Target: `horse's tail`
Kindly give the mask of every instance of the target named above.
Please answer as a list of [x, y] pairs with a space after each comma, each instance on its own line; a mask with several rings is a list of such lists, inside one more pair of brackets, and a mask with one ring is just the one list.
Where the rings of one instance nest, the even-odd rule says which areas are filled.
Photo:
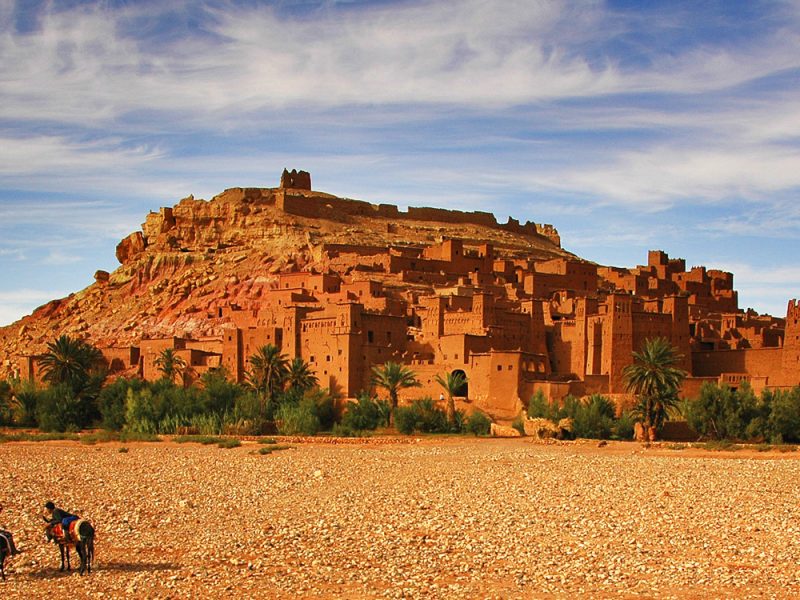
[[90, 566], [93, 561], [94, 557], [94, 550], [95, 530], [91, 524], [87, 521], [83, 521], [80, 525], [78, 531], [81, 542], [83, 542], [87, 555], [87, 560]]
[[94, 538], [95, 531], [91, 523], [83, 519], [78, 526], [78, 536], [82, 539]]

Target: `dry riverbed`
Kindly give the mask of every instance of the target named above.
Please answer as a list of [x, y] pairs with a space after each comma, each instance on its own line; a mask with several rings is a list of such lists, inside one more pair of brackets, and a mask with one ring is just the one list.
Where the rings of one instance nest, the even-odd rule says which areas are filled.
[[[7, 581], [0, 584], [0, 596], [15, 598], [179, 598], [202, 597], [305, 598], [622, 598], [799, 597], [800, 593], [800, 458], [797, 453], [713, 453], [694, 450], [645, 449], [634, 443], [540, 445], [524, 440], [426, 439], [417, 443], [295, 444], [289, 449], [262, 456], [256, 442], [229, 449], [193, 444], [151, 443], [82, 445], [74, 442], [10, 443], [0, 445], [0, 524], [13, 530], [24, 554], [6, 561]], [[58, 572], [58, 549], [43, 542], [40, 513], [46, 499], [91, 518], [97, 529], [95, 572], [86, 577]]]

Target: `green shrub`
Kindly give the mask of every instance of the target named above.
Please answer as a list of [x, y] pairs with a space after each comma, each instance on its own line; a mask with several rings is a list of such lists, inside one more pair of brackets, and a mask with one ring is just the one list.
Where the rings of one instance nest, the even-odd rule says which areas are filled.
[[320, 429], [321, 425], [319, 417], [317, 415], [317, 404], [313, 398], [304, 398], [297, 404], [283, 404], [279, 406], [277, 415], [279, 423], [278, 428], [280, 433], [284, 435], [301, 435], [314, 436]]
[[79, 441], [79, 435], [73, 432], [49, 432], [47, 433], [26, 433], [4, 434], [0, 434], [0, 443], [15, 442], [39, 442], [59, 440]]
[[227, 438], [218, 442], [217, 445], [219, 448], [228, 449], [236, 448], [242, 446], [241, 441], [235, 438]]
[[259, 398], [254, 392], [245, 390], [244, 393], [236, 397], [230, 418], [231, 422], [240, 422], [242, 421], [251, 423], [254, 430], [262, 430], [262, 418]]
[[518, 431], [520, 435], [525, 436], [524, 421], [524, 415], [520, 413], [514, 420], [511, 424], [511, 427]]
[[742, 447], [728, 440], [712, 440], [704, 443], [702, 446], [704, 449], [714, 451], [736, 451], [741, 449]]
[[175, 437], [171, 440], [176, 443], [197, 443], [205, 445], [218, 444], [224, 442], [223, 438], [207, 435], [180, 435]]
[[362, 434], [361, 431], [353, 429], [350, 426], [343, 423], [336, 423], [333, 427], [331, 434], [337, 437], [358, 437]]
[[38, 427], [37, 414], [37, 409], [39, 402], [39, 398], [41, 391], [37, 389], [36, 384], [32, 382], [25, 381], [20, 383], [16, 388], [14, 392], [13, 417], [14, 422], [19, 425], [25, 427]]
[[416, 431], [427, 433], [447, 433], [451, 431], [451, 426], [448, 421], [445, 411], [437, 405], [433, 398], [428, 397], [415, 400], [408, 406], [400, 407], [395, 411], [395, 426], [400, 433], [408, 435]]
[[599, 394], [594, 394], [582, 402], [578, 402], [573, 405], [574, 414], [570, 415], [573, 420], [573, 433], [575, 437], [597, 439], [609, 439], [614, 429], [615, 423], [615, 407], [609, 399]]
[[440, 408], [437, 404], [431, 397], [426, 397], [421, 399], [413, 401], [411, 407], [416, 415], [416, 423], [415, 428], [419, 431], [427, 433], [445, 433], [450, 431], [450, 426], [447, 420], [446, 411]]
[[259, 449], [258, 452], [259, 454], [264, 455], [270, 454], [274, 452], [291, 448], [291, 446], [287, 445], [281, 445], [274, 444], [266, 446]]
[[530, 418], [546, 418], [552, 420], [554, 417], [551, 404], [547, 399], [543, 391], [540, 389], [535, 392], [528, 402], [527, 415]]
[[355, 401], [349, 401], [342, 418], [341, 425], [355, 431], [373, 430], [378, 427], [386, 425], [388, 414], [388, 403], [385, 401], [381, 401], [362, 392]]
[[148, 384], [139, 378], [128, 379], [120, 377], [102, 389], [99, 394], [97, 400], [98, 409], [100, 414], [102, 427], [109, 430], [117, 431], [122, 430], [126, 422], [126, 402], [128, 390], [131, 389], [138, 392]]
[[314, 409], [314, 413], [319, 421], [319, 430], [331, 430], [336, 418], [335, 401], [333, 396], [327, 388], [314, 387], [304, 391], [299, 405], [306, 403], [313, 404]]
[[217, 435], [222, 433], [223, 427], [223, 416], [213, 413], [203, 413], [199, 414], [194, 414], [189, 420], [189, 427], [203, 435]]
[[491, 425], [491, 419], [481, 411], [474, 410], [470, 415], [466, 422], [465, 429], [468, 432], [476, 436], [487, 435], [490, 433]]
[[14, 410], [13, 401], [13, 389], [11, 384], [6, 381], [0, 381], [0, 425], [8, 425], [12, 423]]
[[416, 425], [416, 416], [413, 410], [410, 406], [399, 406], [394, 412], [395, 427], [399, 433], [406, 435], [410, 435], [414, 432]]
[[761, 395], [767, 397], [766, 401], [770, 406], [770, 413], [768, 419], [768, 429], [770, 433], [770, 438], [781, 441], [776, 443], [793, 443], [800, 442], [800, 387], [796, 387], [790, 390], [779, 390], [772, 392], [766, 391]]
[[129, 432], [155, 434], [158, 430], [158, 413], [153, 392], [148, 388], [137, 390], [129, 388], [126, 394], [125, 430]]
[[71, 386], [63, 383], [46, 389], [39, 395], [37, 409], [37, 419], [40, 429], [46, 432], [54, 432], [77, 431], [82, 427], [81, 417], [84, 413], [81, 399], [76, 396]]
[[625, 411], [620, 416], [615, 423], [612, 436], [613, 439], [624, 440], [632, 440], [634, 436], [634, 428], [635, 420], [630, 411]]

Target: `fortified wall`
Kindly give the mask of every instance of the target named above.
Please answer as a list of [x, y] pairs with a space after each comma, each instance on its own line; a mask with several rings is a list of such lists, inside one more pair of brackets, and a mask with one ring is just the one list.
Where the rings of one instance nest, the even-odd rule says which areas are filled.
[[327, 195], [317, 195], [311, 192], [310, 175], [304, 171], [285, 171], [281, 179], [281, 187], [275, 191], [275, 206], [287, 213], [308, 218], [337, 220], [347, 216], [382, 218], [387, 219], [470, 224], [513, 232], [525, 235], [538, 235], [546, 238], [559, 247], [561, 242], [558, 232], [552, 224], [538, 224], [528, 221], [524, 224], [511, 217], [504, 223], [500, 224], [492, 213], [477, 211], [468, 212], [455, 210], [425, 207], [408, 207], [407, 211], [401, 211], [397, 206], [388, 204], [375, 204], [358, 200], [338, 198]]

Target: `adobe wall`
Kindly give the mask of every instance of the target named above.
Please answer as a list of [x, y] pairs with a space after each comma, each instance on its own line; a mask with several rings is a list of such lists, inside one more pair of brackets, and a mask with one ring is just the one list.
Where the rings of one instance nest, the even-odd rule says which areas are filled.
[[708, 377], [717, 378], [724, 373], [747, 373], [753, 376], [767, 377], [770, 385], [782, 385], [784, 380], [782, 365], [782, 348], [762, 348], [753, 349], [723, 350], [692, 352], [692, 374], [696, 377]]
[[126, 347], [107, 347], [100, 349], [103, 357], [107, 364], [110, 374], [119, 373], [138, 366], [140, 357], [140, 347], [128, 346]]

